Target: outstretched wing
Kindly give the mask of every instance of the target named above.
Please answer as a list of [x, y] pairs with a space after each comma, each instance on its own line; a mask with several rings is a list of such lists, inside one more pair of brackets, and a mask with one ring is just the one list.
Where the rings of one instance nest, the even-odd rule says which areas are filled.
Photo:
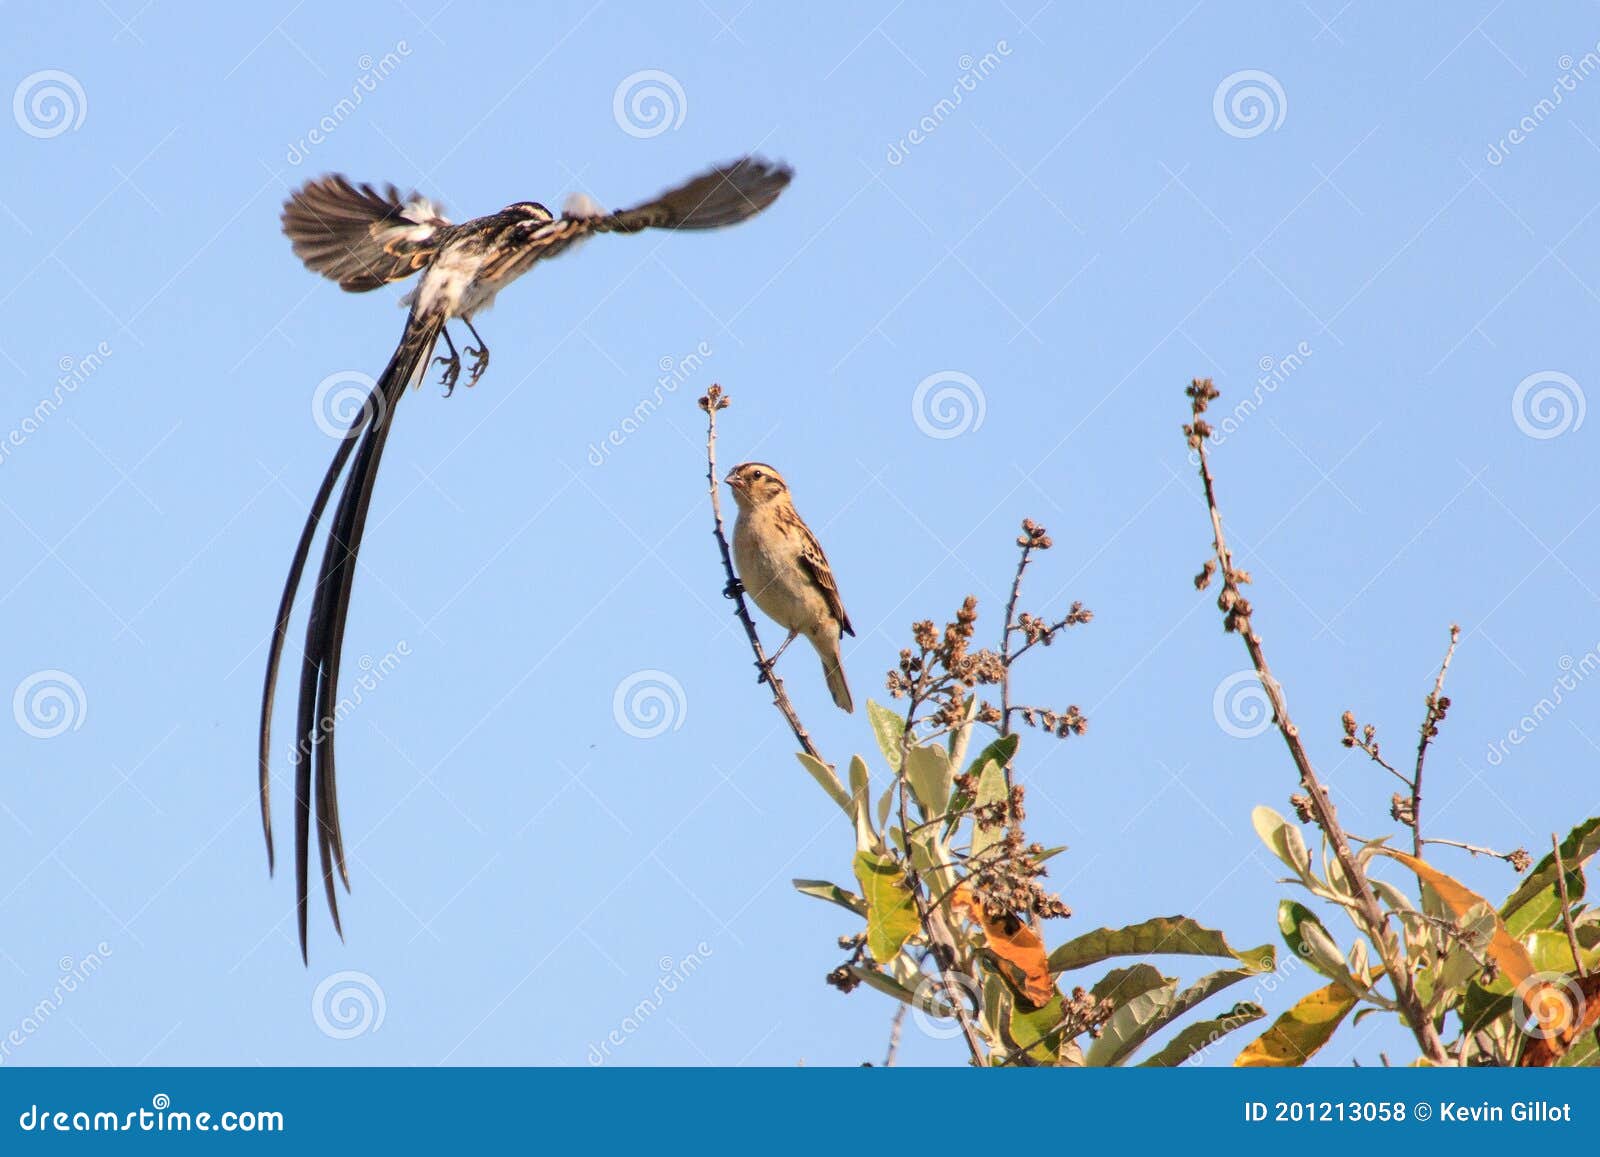
[[428, 199], [414, 193], [403, 198], [392, 184], [381, 193], [371, 185], [352, 185], [344, 176], [335, 174], [313, 180], [295, 192], [285, 204], [281, 222], [295, 252], [309, 269], [335, 281], [346, 291], [363, 292], [412, 275], [432, 258], [440, 232], [451, 224]]
[[589, 227], [596, 232], [635, 232], [649, 227], [694, 230], [716, 228], [741, 222], [761, 212], [774, 202], [793, 177], [790, 167], [758, 157], [746, 157], [732, 164], [717, 167], [679, 187], [666, 192], [647, 204], [589, 220]]
[[842, 632], [854, 636], [854, 631], [844, 607], [830, 566], [820, 544], [807, 525], [796, 517], [796, 525], [801, 534], [800, 564], [811, 576], [827, 602], [831, 612], [840, 625]]

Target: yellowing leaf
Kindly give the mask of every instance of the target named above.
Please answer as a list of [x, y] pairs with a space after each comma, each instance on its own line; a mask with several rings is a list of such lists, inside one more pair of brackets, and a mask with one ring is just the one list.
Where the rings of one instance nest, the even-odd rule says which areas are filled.
[[1035, 1009], [1049, 1004], [1057, 994], [1043, 942], [1033, 928], [1009, 912], [998, 919], [990, 918], [964, 883], [951, 895], [951, 908], [959, 912], [963, 911], [984, 930], [986, 948], [999, 970]]
[[1235, 1067], [1297, 1067], [1303, 1064], [1324, 1045], [1357, 1002], [1357, 997], [1342, 984], [1334, 983], [1308, 994], [1286, 1012], [1262, 1035], [1244, 1049], [1234, 1060]]
[[867, 907], [868, 947], [874, 959], [881, 964], [893, 959], [908, 938], [918, 930], [919, 925], [915, 902], [907, 885], [900, 865], [890, 856], [862, 851], [855, 856], [855, 874], [862, 887]]
[[[1493, 909], [1485, 899], [1453, 878], [1413, 855], [1380, 846], [1376, 851], [1402, 862], [1431, 888], [1451, 913], [1458, 919], [1464, 918], [1477, 907]], [[1494, 925], [1487, 951], [1502, 976], [1506, 977], [1513, 986], [1521, 986], [1534, 974], [1535, 969], [1527, 951], [1508, 931], [1499, 916], [1494, 915]]]

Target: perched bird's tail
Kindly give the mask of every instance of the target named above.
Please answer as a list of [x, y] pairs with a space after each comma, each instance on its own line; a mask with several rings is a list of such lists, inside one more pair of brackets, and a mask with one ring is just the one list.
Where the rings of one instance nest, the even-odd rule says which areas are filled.
[[826, 683], [836, 705], [842, 710], [848, 713], [853, 713], [853, 699], [843, 670], [838, 640], [834, 640], [830, 648], [818, 644], [817, 649], [822, 662]]
[[324, 888], [336, 930], [340, 928], [334, 881], [335, 866], [348, 889], [349, 883], [337, 809], [334, 750], [339, 662], [356, 563], [380, 460], [397, 406], [431, 354], [446, 320], [442, 311], [425, 314], [413, 308], [399, 346], [347, 433], [316, 497], [296, 551], [284, 591], [269, 656], [259, 741], [261, 807], [271, 865], [272, 849], [269, 803], [270, 730], [275, 683], [293, 603], [315, 531], [341, 469], [359, 436], [360, 445], [339, 500], [320, 565], [306, 635], [300, 683], [295, 758], [295, 813], [297, 920], [302, 956], [306, 957], [310, 827], [314, 805]]

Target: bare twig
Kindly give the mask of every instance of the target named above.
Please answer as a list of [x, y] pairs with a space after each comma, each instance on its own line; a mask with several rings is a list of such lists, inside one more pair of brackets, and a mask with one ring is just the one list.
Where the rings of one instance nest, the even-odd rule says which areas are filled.
[[826, 763], [802, 723], [762, 646], [755, 624], [745, 601], [743, 587], [736, 575], [721, 513], [715, 453], [716, 427], [716, 412], [729, 405], [730, 399], [716, 383], [699, 400], [699, 405], [708, 414], [707, 454], [708, 470], [708, 488], [714, 520], [713, 532], [717, 542], [727, 579], [724, 596], [734, 601], [736, 614], [744, 629], [763, 678], [772, 689], [774, 703], [784, 716], [802, 749], [820, 762]]
[[1431, 740], [1438, 735], [1438, 725], [1444, 718], [1449, 706], [1449, 700], [1441, 694], [1445, 678], [1460, 636], [1460, 626], [1452, 624], [1450, 630], [1450, 642], [1438, 673], [1433, 691], [1427, 696], [1425, 715], [1421, 725], [1414, 773], [1411, 779], [1411, 811], [1414, 853], [1420, 859], [1424, 842], [1421, 832], [1421, 805], [1424, 762]]
[[1520, 848], [1508, 853], [1502, 853], [1494, 849], [1470, 844], [1465, 842], [1439, 837], [1429, 837], [1419, 841], [1417, 854], [1420, 858], [1420, 847], [1426, 845], [1446, 846], [1463, 850], [1474, 856], [1482, 856], [1503, 860], [1516, 867], [1518, 860], [1528, 854]]
[[884, 1062], [884, 1067], [891, 1067], [895, 1065], [904, 1022], [908, 1005], [898, 1003], [892, 1020], [887, 1050]]
[[1558, 836], [1552, 832], [1552, 842], [1558, 891], [1561, 903], [1563, 924], [1579, 977], [1586, 978], [1588, 974], [1585, 966], [1571, 913], [1571, 907], [1566, 880], [1566, 874]]
[[1451, 1060], [1427, 1012], [1401, 945], [1375, 895], [1363, 866], [1355, 857], [1323, 783], [1317, 775], [1288, 711], [1280, 685], [1271, 673], [1259, 636], [1253, 629], [1250, 605], [1239, 588], [1250, 580], [1248, 573], [1236, 568], [1227, 544], [1205, 447], [1212, 428], [1203, 419], [1205, 408], [1218, 394], [1209, 379], [1196, 379], [1187, 391], [1192, 400], [1193, 422], [1184, 428], [1191, 448], [1197, 452], [1198, 466], [1213, 532], [1214, 563], [1209, 561], [1195, 583], [1200, 589], [1208, 584], [1213, 570], [1220, 570], [1223, 586], [1217, 603], [1224, 614], [1224, 628], [1241, 636], [1304, 788], [1314, 819], [1324, 834], [1354, 892], [1354, 910], [1366, 935], [1382, 956], [1402, 1014], [1425, 1056], [1435, 1064], [1448, 1064]]

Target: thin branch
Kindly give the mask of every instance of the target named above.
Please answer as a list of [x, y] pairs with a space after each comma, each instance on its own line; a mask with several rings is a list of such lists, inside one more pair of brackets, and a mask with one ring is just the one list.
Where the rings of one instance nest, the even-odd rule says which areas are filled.
[[744, 588], [736, 575], [721, 512], [715, 453], [716, 427], [716, 411], [729, 405], [730, 399], [716, 383], [699, 400], [699, 405], [708, 414], [707, 457], [707, 480], [714, 522], [713, 532], [718, 545], [727, 580], [723, 594], [735, 602], [735, 612], [745, 631], [763, 679], [772, 688], [774, 704], [784, 716], [802, 749], [820, 762], [826, 763], [802, 723], [762, 646], [757, 630], [744, 598]]
[[1414, 774], [1411, 779], [1411, 813], [1415, 856], [1421, 858], [1424, 841], [1421, 832], [1421, 806], [1424, 763], [1430, 743], [1438, 733], [1438, 724], [1443, 721], [1450, 702], [1442, 693], [1444, 681], [1460, 636], [1460, 626], [1452, 624], [1450, 630], [1450, 643], [1440, 667], [1432, 693], [1427, 697], [1425, 715], [1421, 727]]
[[1558, 890], [1561, 903], [1563, 923], [1579, 978], [1586, 978], [1588, 974], [1584, 963], [1571, 912], [1571, 907], [1566, 880], [1566, 875], [1558, 836], [1552, 832], [1552, 842]]
[[908, 1005], [898, 1003], [892, 1020], [887, 1050], [884, 1062], [884, 1067], [893, 1067], [896, 1062], [903, 1027]]
[[1453, 847], [1467, 852], [1474, 856], [1483, 856], [1506, 861], [1514, 866], [1519, 858], [1527, 854], [1520, 848], [1508, 853], [1502, 853], [1493, 849], [1451, 839], [1436, 837], [1429, 837], [1418, 841], [1416, 855], [1420, 856], [1420, 848], [1424, 845], [1435, 845]]
[[[1016, 624], [1015, 613], [1024, 574], [1034, 548], [1034, 542], [1031, 534], [1022, 538], [1018, 562], [1005, 609], [1000, 652], [1004, 675], [1001, 682], [1001, 718], [999, 728], [1000, 736], [1011, 735], [1010, 668], [1012, 658], [1010, 647], [1011, 635], [1020, 629]], [[1009, 778], [1009, 767], [1005, 771]]]
[[1271, 672], [1258, 634], [1252, 629], [1251, 608], [1239, 588], [1250, 580], [1248, 573], [1236, 569], [1226, 541], [1205, 445], [1212, 429], [1202, 416], [1209, 402], [1218, 395], [1210, 380], [1196, 379], [1188, 391], [1192, 400], [1193, 423], [1185, 427], [1191, 449], [1195, 449], [1214, 537], [1215, 563], [1209, 561], [1195, 583], [1201, 589], [1209, 582], [1213, 569], [1220, 569], [1223, 587], [1217, 603], [1224, 614], [1225, 629], [1239, 633], [1274, 714], [1274, 719], [1299, 774], [1317, 825], [1322, 829], [1355, 894], [1356, 912], [1368, 937], [1384, 959], [1402, 1013], [1426, 1058], [1439, 1065], [1451, 1061], [1416, 989], [1415, 978], [1362, 865], [1353, 854], [1326, 789], [1316, 773], [1287, 708], [1281, 687]]

